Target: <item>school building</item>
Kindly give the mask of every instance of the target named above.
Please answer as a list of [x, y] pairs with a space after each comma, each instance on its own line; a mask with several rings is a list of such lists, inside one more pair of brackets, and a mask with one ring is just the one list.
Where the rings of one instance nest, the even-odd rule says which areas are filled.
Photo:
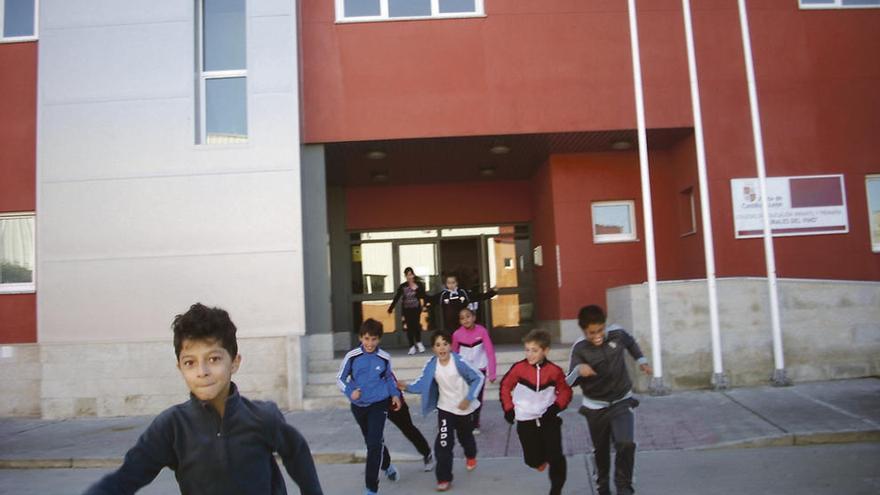
[[[499, 292], [478, 311], [497, 342], [514, 344], [532, 327], [548, 328], [563, 350], [580, 335], [575, 319], [580, 306], [597, 302], [637, 337], [656, 366], [653, 381], [639, 380], [639, 389], [686, 388], [870, 376], [880, 372], [880, 0], [158, 0], [131, 2], [80, 0], [0, 0], [0, 325], [1, 415], [56, 416], [149, 414], [185, 399], [186, 390], [174, 366], [170, 321], [196, 301], [227, 308], [238, 327], [243, 363], [236, 380], [244, 394], [292, 408], [319, 407], [337, 354], [357, 343], [354, 331], [368, 316], [384, 321], [386, 348], [406, 347], [399, 314], [385, 311], [408, 265], [436, 292], [445, 274], [455, 272], [464, 288]], [[434, 315], [425, 314], [425, 328], [436, 326]]]

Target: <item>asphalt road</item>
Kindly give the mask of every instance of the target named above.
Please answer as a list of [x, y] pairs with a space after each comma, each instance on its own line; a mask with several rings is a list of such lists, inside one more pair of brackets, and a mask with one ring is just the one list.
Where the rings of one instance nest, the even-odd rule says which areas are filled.
[[[701, 451], [656, 451], [639, 453], [636, 468], [638, 493], [646, 495], [779, 494], [815, 495], [822, 494], [875, 495], [880, 493], [880, 443], [851, 444]], [[461, 461], [457, 459], [453, 492], [465, 494], [543, 494], [550, 488], [545, 475], [529, 469], [516, 459], [481, 459], [478, 470], [466, 474]], [[79, 494], [91, 483], [107, 471], [98, 469], [32, 469], [28, 470], [0, 470], [0, 494], [30, 495]], [[327, 464], [318, 467], [326, 495], [362, 494], [363, 465]], [[421, 472], [421, 463], [401, 463], [403, 478], [398, 484], [382, 483], [380, 493], [408, 495], [433, 493], [434, 474]], [[569, 456], [567, 494], [589, 494], [583, 456]], [[149, 486], [139, 493], [147, 495], [178, 493], [173, 474], [166, 470]], [[290, 494], [300, 493], [293, 484], [289, 484]]]

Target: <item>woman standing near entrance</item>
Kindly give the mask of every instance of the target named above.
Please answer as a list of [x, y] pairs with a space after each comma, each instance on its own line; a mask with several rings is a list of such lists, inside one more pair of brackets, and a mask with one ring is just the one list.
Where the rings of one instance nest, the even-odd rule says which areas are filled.
[[421, 325], [420, 321], [423, 303], [426, 298], [426, 293], [423, 281], [415, 275], [412, 267], [407, 267], [403, 270], [407, 281], [400, 284], [388, 309], [388, 313], [392, 313], [398, 301], [402, 299], [402, 311], [407, 332], [407, 336], [410, 344], [409, 355], [426, 352], [421, 340]]

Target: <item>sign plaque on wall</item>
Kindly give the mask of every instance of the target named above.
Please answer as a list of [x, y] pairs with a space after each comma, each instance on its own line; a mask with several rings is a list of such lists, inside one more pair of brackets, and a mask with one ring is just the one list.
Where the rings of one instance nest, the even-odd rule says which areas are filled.
[[[789, 236], [848, 233], [848, 219], [843, 175], [828, 175], [783, 177], [770, 177], [766, 178], [769, 215], [772, 235], [776, 237]], [[731, 179], [731, 185], [735, 234], [736, 238], [746, 238], [761, 237], [763, 233], [763, 221], [759, 182], [757, 178]]]

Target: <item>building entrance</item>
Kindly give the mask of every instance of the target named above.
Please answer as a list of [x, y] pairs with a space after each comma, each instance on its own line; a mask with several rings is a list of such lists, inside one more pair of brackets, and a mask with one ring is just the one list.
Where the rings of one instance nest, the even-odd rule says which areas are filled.
[[[479, 294], [493, 288], [499, 293], [493, 299], [480, 303], [477, 309], [478, 320], [490, 330], [493, 340], [500, 343], [518, 342], [523, 334], [534, 326], [534, 305], [531, 251], [528, 226], [524, 225], [496, 226], [351, 233], [352, 321], [355, 331], [366, 318], [373, 318], [382, 322], [386, 333], [383, 337], [383, 347], [392, 348], [408, 347], [402, 316], [399, 306], [391, 313], [387, 312], [397, 287], [405, 280], [403, 270], [410, 266], [424, 282], [428, 293], [434, 295], [442, 289], [446, 275], [456, 275], [462, 288]], [[421, 324], [423, 330], [430, 331], [441, 327], [440, 311], [422, 313]]]

